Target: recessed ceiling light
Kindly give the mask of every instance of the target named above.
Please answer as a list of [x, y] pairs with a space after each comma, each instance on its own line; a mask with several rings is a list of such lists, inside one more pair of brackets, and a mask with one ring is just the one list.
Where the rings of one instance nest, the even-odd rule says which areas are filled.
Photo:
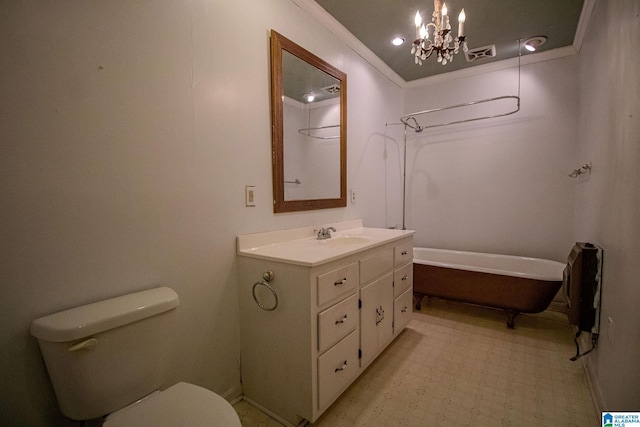
[[396, 46], [400, 46], [401, 45], [405, 42], [405, 38], [401, 37], [395, 37], [390, 41], [392, 45]]
[[524, 47], [529, 51], [533, 52], [537, 50], [540, 46], [547, 42], [547, 38], [544, 36], [537, 36], [527, 40], [523, 43]]

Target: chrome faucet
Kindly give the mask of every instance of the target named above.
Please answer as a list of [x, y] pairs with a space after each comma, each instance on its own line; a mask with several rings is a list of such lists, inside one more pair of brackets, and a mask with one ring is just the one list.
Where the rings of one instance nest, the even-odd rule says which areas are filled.
[[336, 229], [333, 227], [330, 227], [326, 228], [320, 228], [317, 232], [317, 240], [323, 240], [331, 238], [331, 231], [336, 232]]

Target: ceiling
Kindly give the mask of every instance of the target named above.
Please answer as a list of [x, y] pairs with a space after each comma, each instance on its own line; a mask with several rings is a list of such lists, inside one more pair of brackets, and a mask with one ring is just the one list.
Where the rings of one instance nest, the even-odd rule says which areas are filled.
[[[573, 45], [585, 0], [446, 0], [453, 31], [457, 35], [457, 16], [463, 7], [466, 15], [465, 31], [469, 50], [495, 44], [496, 57], [484, 57], [468, 63], [462, 51], [455, 57], [454, 61], [444, 66], [436, 62], [435, 55], [418, 65], [414, 63], [414, 56], [410, 53], [415, 34], [414, 15], [419, 10], [424, 19], [430, 19], [433, 8], [433, 0], [316, 0], [314, 1], [334, 18], [398, 75], [407, 82], [478, 65], [509, 59], [518, 56], [518, 39], [524, 40], [536, 36], [547, 36], [547, 42], [537, 50], [541, 52]], [[405, 43], [398, 47], [391, 45], [390, 40], [397, 36], [405, 37]]]

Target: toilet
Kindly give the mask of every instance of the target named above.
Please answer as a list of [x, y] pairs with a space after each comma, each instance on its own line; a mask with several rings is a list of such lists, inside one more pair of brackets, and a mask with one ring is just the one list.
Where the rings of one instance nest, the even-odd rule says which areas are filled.
[[103, 418], [102, 425], [106, 427], [142, 427], [209, 426], [240, 427], [241, 423], [235, 410], [225, 399], [211, 391], [189, 383], [181, 382], [161, 391], [174, 325], [174, 318], [179, 299], [175, 291], [167, 287], [159, 287], [74, 308], [37, 319], [32, 322], [30, 332], [37, 339], [62, 413], [73, 420], [91, 420]]

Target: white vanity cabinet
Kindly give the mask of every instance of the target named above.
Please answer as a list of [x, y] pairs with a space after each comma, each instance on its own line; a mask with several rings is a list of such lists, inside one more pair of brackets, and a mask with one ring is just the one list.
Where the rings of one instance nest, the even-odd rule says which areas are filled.
[[[313, 422], [320, 416], [400, 332], [410, 318], [412, 290], [412, 231], [385, 230], [390, 238], [353, 250], [317, 262], [243, 253], [240, 247], [238, 260], [241, 327], [241, 362], [243, 396], [250, 402], [283, 423], [297, 425], [305, 420]], [[337, 239], [332, 242], [306, 242], [310, 245], [333, 245], [343, 248]], [[273, 279], [264, 285], [263, 273], [273, 271]]]

